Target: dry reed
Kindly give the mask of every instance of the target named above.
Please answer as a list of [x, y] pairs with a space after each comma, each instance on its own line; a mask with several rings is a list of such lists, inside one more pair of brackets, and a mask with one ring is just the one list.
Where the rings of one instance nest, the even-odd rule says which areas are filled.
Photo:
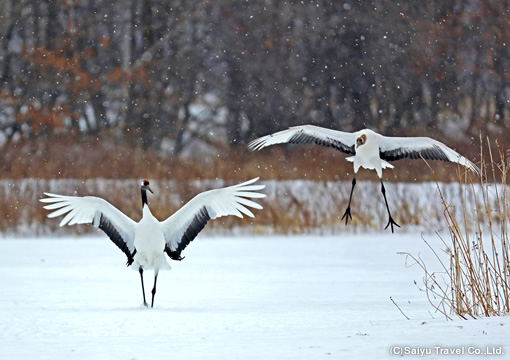
[[[437, 187], [444, 209], [444, 217], [448, 225], [450, 241], [446, 240], [436, 231], [446, 248], [447, 261], [424, 240], [442, 267], [441, 271], [431, 271], [421, 257], [403, 252], [425, 271], [424, 284], [427, 297], [434, 308], [448, 319], [454, 314], [463, 319], [485, 316], [496, 316], [510, 313], [510, 246], [507, 229], [510, 218], [507, 188], [508, 160], [506, 154], [496, 142], [499, 157], [498, 161], [494, 160], [490, 143], [487, 138], [489, 163], [485, 163], [483, 155], [480, 166], [482, 174], [479, 185], [473, 184], [471, 174], [465, 171], [457, 173], [463, 184], [462, 203], [462, 211], [454, 213], [452, 206], [447, 203], [436, 180]], [[481, 153], [483, 153], [483, 142], [480, 138]], [[466, 205], [474, 204], [475, 208]]]

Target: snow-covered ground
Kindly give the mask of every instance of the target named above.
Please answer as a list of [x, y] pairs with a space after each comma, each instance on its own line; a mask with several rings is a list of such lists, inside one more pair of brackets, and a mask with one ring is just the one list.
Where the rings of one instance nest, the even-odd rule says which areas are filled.
[[[69, 238], [0, 239], [0, 320], [0, 359], [314, 359], [372, 359], [395, 358], [391, 351], [431, 352], [427, 359], [449, 358], [438, 351], [464, 351], [465, 355], [452, 358], [487, 358], [480, 356], [469, 356], [468, 352], [504, 351], [505, 355], [494, 355], [489, 358], [510, 358], [510, 317], [447, 321], [432, 309], [425, 296], [414, 283], [422, 284], [423, 274], [417, 266], [408, 267], [410, 261], [396, 252], [409, 252], [430, 260], [430, 267], [436, 266], [432, 255], [419, 234], [401, 234], [340, 235], [336, 236], [198, 237], [184, 252], [186, 259], [181, 262], [172, 262], [173, 271], [160, 273], [154, 310], [143, 308], [138, 274], [124, 266], [125, 257], [105, 236]], [[443, 247], [436, 235], [424, 235], [437, 250]], [[146, 272], [147, 296], [152, 286], [152, 272]], [[392, 302], [390, 296], [410, 319], [406, 319]]]

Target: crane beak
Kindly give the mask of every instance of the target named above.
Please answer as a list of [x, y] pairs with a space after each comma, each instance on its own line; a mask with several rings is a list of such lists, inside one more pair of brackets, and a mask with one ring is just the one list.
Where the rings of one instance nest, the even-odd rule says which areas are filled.
[[152, 194], [153, 192], [153, 191], [150, 187], [150, 186], [145, 187], [148, 189], [146, 190], [149, 190]]

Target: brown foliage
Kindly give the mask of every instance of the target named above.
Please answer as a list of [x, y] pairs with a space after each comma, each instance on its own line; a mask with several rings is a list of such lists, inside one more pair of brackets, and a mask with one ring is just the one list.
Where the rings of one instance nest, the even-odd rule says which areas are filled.
[[[65, 135], [48, 137], [46, 141], [32, 139], [10, 143], [5, 146], [0, 162], [1, 177], [8, 188], [2, 190], [4, 201], [0, 209], [1, 219], [0, 230], [20, 232], [24, 229], [57, 229], [58, 221], [45, 219], [46, 213], [37, 201], [44, 191], [70, 194], [102, 196], [136, 219], [140, 216], [138, 192], [139, 180], [148, 179], [161, 188], [157, 200], [151, 203], [154, 214], [160, 218], [168, 216], [199, 192], [257, 177], [267, 184], [265, 192], [269, 197], [261, 201], [265, 210], [258, 211], [254, 220], [242, 220], [228, 217], [212, 223], [209, 228], [224, 231], [240, 226], [252, 226], [256, 232], [299, 233], [323, 229], [350, 231], [362, 229], [380, 229], [386, 217], [377, 177], [373, 171], [359, 171], [358, 180], [368, 182], [358, 187], [355, 200], [357, 209], [348, 227], [340, 220], [347, 204], [352, 176], [352, 165], [344, 160], [345, 155], [333, 150], [311, 146], [277, 146], [258, 152], [251, 152], [243, 147], [218, 149], [218, 155], [199, 158], [180, 158], [117, 140], [114, 132], [103, 133], [99, 136], [80, 137]], [[404, 226], [421, 226], [424, 209], [419, 209], [406, 189], [392, 190], [388, 187], [397, 222]], [[385, 171], [386, 182], [403, 181], [409, 183], [433, 180], [432, 175], [421, 160], [402, 160], [397, 163], [395, 169]], [[436, 174], [443, 183], [455, 180], [456, 164], [434, 163]], [[288, 180], [308, 180], [302, 189], [294, 185], [303, 183]], [[75, 228], [58, 231], [76, 233]], [[203, 180], [196, 186], [195, 180]], [[105, 188], [99, 184], [109, 184]]]
[[[267, 180], [290, 180], [297, 179], [327, 181], [351, 180], [353, 175], [352, 164], [345, 161], [345, 155], [335, 150], [314, 146], [275, 146], [259, 152], [251, 152], [244, 147], [226, 147], [219, 149], [217, 156], [206, 156], [191, 158], [181, 158], [150, 149], [143, 149], [140, 145], [118, 140], [115, 131], [103, 131], [101, 135], [84, 137], [70, 134], [58, 135], [46, 138], [22, 140], [8, 144], [3, 148], [3, 155], [0, 159], [0, 177], [5, 179], [34, 178], [48, 179], [57, 178], [77, 178], [84, 179], [100, 177], [118, 179], [147, 178], [188, 180], [193, 179], [211, 179], [240, 180], [257, 177]], [[384, 171], [385, 181], [396, 182], [410, 182], [433, 181], [432, 173], [425, 170], [423, 161], [417, 160], [401, 160], [395, 163], [395, 169]], [[456, 165], [442, 162], [435, 169], [439, 180], [443, 182], [456, 181], [455, 173]], [[357, 180], [378, 181], [374, 172], [361, 170]], [[54, 114], [56, 122], [63, 120]]]

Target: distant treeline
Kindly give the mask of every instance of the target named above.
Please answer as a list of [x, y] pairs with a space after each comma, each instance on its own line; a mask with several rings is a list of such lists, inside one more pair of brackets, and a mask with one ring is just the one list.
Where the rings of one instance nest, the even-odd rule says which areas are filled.
[[483, 134], [501, 135], [510, 125], [510, 0], [353, 1], [349, 0], [284, 1], [82, 0], [1, 0], [0, 6], [0, 130], [6, 142], [26, 138], [48, 138], [56, 134], [86, 135], [96, 137], [106, 134], [115, 141], [127, 141], [145, 148], [166, 149], [178, 155], [198, 138], [207, 146], [242, 145], [252, 138], [296, 124], [310, 123], [349, 131], [367, 126], [388, 134], [432, 134], [440, 138], [451, 138], [458, 142]]

